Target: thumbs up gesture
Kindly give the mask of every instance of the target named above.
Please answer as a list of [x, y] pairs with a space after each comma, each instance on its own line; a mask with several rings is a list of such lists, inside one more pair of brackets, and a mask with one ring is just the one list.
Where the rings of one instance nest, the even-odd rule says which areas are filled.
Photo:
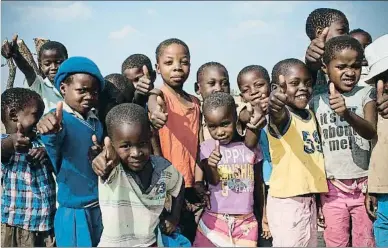
[[18, 52], [18, 47], [17, 42], [18, 36], [17, 34], [13, 36], [12, 42], [9, 42], [7, 39], [2, 46], [1, 51], [2, 56], [7, 59], [8, 59], [12, 57]]
[[142, 67], [143, 72], [143, 76], [139, 78], [139, 80], [135, 85], [136, 91], [140, 94], [144, 95], [148, 95], [149, 91], [151, 91], [154, 87], [152, 80], [151, 82], [151, 77], [148, 69], [146, 65], [143, 65], [143, 69]]
[[168, 114], [166, 111], [166, 105], [162, 97], [158, 96], [157, 95], [156, 102], [156, 106], [154, 110], [154, 111], [151, 112], [150, 108], [149, 110], [150, 110], [149, 114], [149, 118], [154, 128], [159, 129], [163, 127], [166, 124], [167, 120]]
[[105, 146], [102, 151], [92, 162], [92, 167], [95, 173], [99, 176], [104, 178], [105, 177], [110, 173], [113, 168], [117, 166], [119, 162], [119, 158], [111, 143], [111, 141], [109, 137], [105, 137], [104, 142]]
[[306, 52], [305, 58], [306, 62], [315, 63], [321, 63], [321, 59], [323, 55], [325, 46], [326, 39], [329, 32], [329, 28], [327, 26], [318, 37], [311, 41], [311, 42]]
[[348, 111], [346, 105], [345, 100], [341, 94], [337, 91], [334, 84], [332, 83], [330, 83], [329, 88], [330, 93], [329, 98], [329, 103], [332, 110], [340, 116], [343, 117], [347, 112]]
[[287, 102], [287, 97], [286, 93], [287, 89], [287, 85], [285, 79], [283, 75], [279, 75], [279, 85], [277, 85], [275, 89], [271, 92], [269, 102], [269, 110], [274, 113], [278, 113], [282, 111], [282, 110], [285, 106]]
[[208, 159], [208, 164], [210, 167], [217, 168], [218, 163], [221, 161], [222, 156], [220, 152], [220, 144], [218, 140], [216, 140], [215, 144], [215, 148]]
[[41, 135], [50, 134], [51, 134], [59, 132], [61, 130], [61, 126], [63, 113], [63, 102], [58, 102], [57, 105], [56, 111], [55, 113], [51, 112], [47, 114], [39, 121], [37, 125], [37, 129]]
[[15, 153], [16, 152], [23, 153], [27, 153], [31, 145], [30, 140], [29, 138], [25, 136], [24, 131], [24, 129], [20, 123], [17, 123], [17, 131], [16, 133], [12, 135], [12, 139]]
[[261, 129], [266, 125], [267, 121], [265, 117], [266, 115], [262, 108], [261, 104], [257, 104], [253, 106], [249, 103], [247, 105], [247, 110], [250, 115], [250, 120], [247, 124], [247, 127], [253, 130], [256, 130]]
[[383, 80], [379, 80], [377, 83], [377, 97], [376, 104], [378, 113], [383, 117], [383, 118], [388, 119], [388, 83], [384, 84]]

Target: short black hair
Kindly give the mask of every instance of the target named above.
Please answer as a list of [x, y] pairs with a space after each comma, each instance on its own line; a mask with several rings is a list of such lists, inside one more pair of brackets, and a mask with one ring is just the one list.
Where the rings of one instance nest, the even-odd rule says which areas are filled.
[[147, 114], [145, 109], [139, 105], [132, 103], [124, 103], [116, 106], [111, 109], [108, 113], [105, 120], [108, 136], [112, 138], [112, 132], [114, 128], [119, 126], [123, 124], [139, 124], [146, 128], [150, 131], [150, 126], [149, 126]]
[[40, 95], [34, 91], [24, 88], [11, 88], [4, 91], [1, 95], [1, 119], [4, 124], [8, 118], [6, 118], [9, 109], [14, 108], [16, 112], [23, 111], [25, 107], [30, 106], [34, 101], [37, 106], [39, 116], [40, 118], [43, 114], [45, 107], [44, 103]]
[[211, 67], [215, 67], [219, 69], [224, 71], [227, 78], [229, 79], [229, 75], [228, 71], [225, 66], [218, 62], [215, 62], [211, 61], [213, 62], [208, 62], [200, 66], [197, 72], [197, 82], [201, 81], [200, 80], [201, 75], [202, 76], [205, 69]]
[[151, 61], [146, 55], [142, 54], [133, 54], [126, 58], [122, 64], [122, 68], [121, 71], [123, 74], [125, 70], [135, 68], [142, 68], [145, 64], [150, 73], [152, 71], [153, 71], [152, 63]]
[[[113, 73], [108, 75], [104, 77], [106, 84], [102, 92], [112, 92], [112, 87], [117, 90], [121, 92], [123, 92], [129, 89], [130, 91], [134, 93], [135, 89], [133, 83], [124, 76], [121, 74], [117, 73]], [[109, 83], [109, 87], [108, 85]]]
[[189, 48], [187, 44], [181, 40], [176, 38], [171, 38], [163, 41], [157, 46], [155, 54], [156, 54], [156, 60], [158, 63], [159, 59], [159, 58], [163, 52], [165, 48], [173, 44], [175, 44], [182, 45], [186, 50], [188, 56], [190, 59], [190, 52]]
[[294, 66], [299, 65], [305, 67], [308, 71], [306, 64], [301, 61], [301, 60], [293, 58], [289, 58], [280, 61], [276, 64], [275, 65], [272, 70], [272, 80], [271, 84], [278, 84], [280, 74], [281, 75], [287, 75], [289, 69]]
[[270, 77], [268, 72], [263, 66], [257, 65], [250, 65], [245, 67], [238, 73], [237, 80], [238, 84], [239, 83], [241, 79], [241, 77], [245, 74], [249, 72], [257, 72], [261, 74], [268, 83], [269, 85], [270, 81]]
[[38, 56], [38, 61], [40, 61], [42, 55], [45, 50], [57, 50], [60, 54], [64, 56], [65, 59], [68, 59], [68, 53], [66, 48], [62, 43], [55, 41], [48, 41], [42, 45], [39, 51]]
[[372, 38], [370, 34], [366, 31], [362, 29], [358, 28], [356, 29], [354, 29], [349, 32], [349, 36], [350, 35], [358, 33], [362, 34], [366, 36], [367, 36], [368, 40], [371, 42], [372, 42]]
[[326, 42], [325, 47], [324, 53], [322, 59], [325, 64], [329, 64], [329, 62], [335, 58], [336, 53], [346, 49], [350, 49], [355, 51], [358, 52], [358, 58], [361, 62], [364, 56], [364, 51], [362, 46], [359, 42], [359, 41], [352, 37], [348, 35], [344, 35], [346, 36], [341, 36], [335, 37]]
[[217, 109], [218, 108], [222, 107], [226, 107], [228, 112], [229, 111], [234, 111], [235, 114], [236, 112], [236, 105], [233, 97], [229, 94], [222, 92], [218, 92], [211, 94], [204, 99], [203, 106], [203, 112], [204, 114], [208, 113], [208, 111]]
[[324, 30], [323, 29], [327, 27], [328, 27], [334, 22], [343, 19], [349, 30], [349, 24], [347, 19], [344, 13], [336, 9], [326, 8], [318, 8], [311, 12], [308, 17], [306, 21], [306, 33], [308, 37], [312, 40], [316, 38], [316, 33], [318, 29]]

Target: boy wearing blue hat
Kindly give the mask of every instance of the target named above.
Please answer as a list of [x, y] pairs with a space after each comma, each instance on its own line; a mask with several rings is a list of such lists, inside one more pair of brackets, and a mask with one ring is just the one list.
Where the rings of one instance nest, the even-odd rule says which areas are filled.
[[105, 82], [96, 64], [88, 58], [82, 57], [72, 57], [62, 63], [54, 79], [54, 84], [63, 97], [64, 101], [57, 104], [57, 108], [52, 110], [39, 121], [37, 127], [54, 168], [58, 186], [58, 200], [59, 206], [54, 219], [54, 226], [57, 246], [97, 246], [103, 229], [100, 208], [98, 204], [98, 179], [88, 159], [88, 151], [93, 144], [92, 135], [96, 135], [98, 143], [102, 140], [103, 132], [103, 126], [94, 112], [94, 108], [98, 105], [99, 94], [103, 88]]

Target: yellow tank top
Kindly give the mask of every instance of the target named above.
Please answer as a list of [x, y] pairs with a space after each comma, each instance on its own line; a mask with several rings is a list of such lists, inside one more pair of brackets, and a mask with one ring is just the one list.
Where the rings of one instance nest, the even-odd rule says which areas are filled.
[[302, 195], [312, 193], [328, 192], [328, 188], [325, 174], [323, 153], [320, 140], [317, 129], [317, 125], [315, 121], [313, 113], [309, 109], [310, 119], [304, 120], [298, 116], [290, 112], [290, 120], [289, 127], [285, 135], [276, 137], [269, 133], [268, 137], [273, 168], [270, 180], [270, 185], [269, 194], [273, 197], [284, 198]]

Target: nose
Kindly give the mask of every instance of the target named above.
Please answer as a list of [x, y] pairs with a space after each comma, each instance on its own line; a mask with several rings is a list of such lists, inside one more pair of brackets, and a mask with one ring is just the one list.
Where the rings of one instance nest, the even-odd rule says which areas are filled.
[[98, 93], [96, 92], [87, 92], [87, 93], [84, 97], [85, 100], [96, 100], [98, 96]]
[[223, 129], [224, 128], [217, 128], [216, 133], [218, 137], [222, 137], [225, 133]]
[[178, 61], [173, 64], [174, 68], [173, 66], [174, 70], [182, 70], [182, 67], [180, 62]]
[[214, 88], [214, 92], [219, 92], [223, 89], [222, 88], [220, 83], [217, 83], [215, 84], [213, 90]]
[[346, 71], [346, 75], [350, 76], [354, 76], [355, 74], [355, 70], [351, 68], [352, 69], [349, 69]]
[[132, 149], [131, 147], [130, 154], [131, 158], [137, 158], [141, 156], [142, 154], [142, 153], [141, 149], [137, 148], [138, 147], [133, 147]]

